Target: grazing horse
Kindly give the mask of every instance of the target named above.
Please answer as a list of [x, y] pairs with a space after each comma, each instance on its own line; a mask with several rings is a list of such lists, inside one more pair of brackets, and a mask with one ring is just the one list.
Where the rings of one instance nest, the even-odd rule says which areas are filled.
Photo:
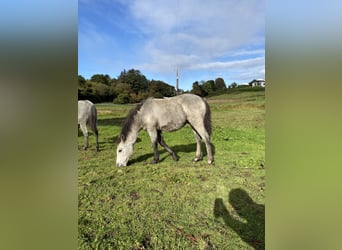
[[146, 130], [150, 137], [154, 151], [154, 159], [152, 163], [158, 163], [159, 159], [158, 147], [158, 143], [165, 148], [175, 161], [179, 160], [176, 153], [167, 145], [162, 136], [162, 131], [166, 131], [170, 132], [182, 128], [185, 124], [189, 124], [194, 132], [197, 145], [196, 154], [193, 160], [195, 162], [202, 159], [201, 138], [205, 141], [208, 159], [208, 164], [212, 164], [214, 160], [210, 141], [211, 129], [211, 115], [209, 106], [207, 102], [199, 96], [191, 94], [185, 94], [177, 96], [161, 99], [157, 99], [149, 98], [131, 110], [124, 123], [122, 129], [120, 136], [118, 139], [116, 166], [127, 166], [128, 161], [133, 153], [133, 146], [137, 139], [138, 133], [141, 129]]
[[78, 102], [78, 125], [79, 123], [81, 129], [84, 136], [84, 149], [85, 151], [88, 147], [88, 134], [87, 125], [90, 125], [90, 127], [94, 134], [96, 139], [96, 150], [99, 151], [98, 137], [97, 120], [97, 111], [95, 105], [91, 102], [87, 100], [81, 100], [79, 101]]

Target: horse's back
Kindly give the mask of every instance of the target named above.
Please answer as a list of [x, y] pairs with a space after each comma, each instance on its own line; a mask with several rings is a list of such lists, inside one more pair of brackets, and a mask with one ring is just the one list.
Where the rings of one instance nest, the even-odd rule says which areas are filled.
[[173, 109], [179, 109], [179, 108], [191, 110], [191, 111], [196, 112], [197, 109], [205, 107], [205, 103], [203, 99], [199, 96], [192, 94], [182, 94], [182, 95], [161, 99], [152, 99], [159, 103], [160, 101], [160, 105], [163, 105], [163, 107], [167, 108], [169, 107]]
[[78, 103], [78, 123], [85, 122], [87, 122], [88, 118], [91, 116], [92, 108], [94, 105], [91, 101], [87, 100], [79, 100]]
[[205, 101], [199, 96], [192, 94], [184, 94], [176, 97], [180, 98], [179, 99], [179, 102], [183, 107], [187, 109], [191, 112], [195, 112], [202, 111], [205, 106]]
[[145, 126], [157, 126], [159, 129], [167, 131], [173, 131], [178, 129], [184, 126], [186, 122], [195, 122], [199, 119], [203, 122], [203, 117], [205, 113], [205, 103], [201, 97], [191, 94], [184, 94], [178, 96], [162, 99], [149, 99], [144, 103], [143, 118]]

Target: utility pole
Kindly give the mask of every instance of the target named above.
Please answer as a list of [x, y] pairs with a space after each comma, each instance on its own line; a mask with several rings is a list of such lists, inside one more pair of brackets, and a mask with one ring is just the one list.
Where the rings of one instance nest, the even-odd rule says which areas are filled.
[[178, 89], [179, 83], [178, 68], [177, 66], [176, 73], [176, 95], [180, 94], [178, 93], [179, 91], [179, 87]]

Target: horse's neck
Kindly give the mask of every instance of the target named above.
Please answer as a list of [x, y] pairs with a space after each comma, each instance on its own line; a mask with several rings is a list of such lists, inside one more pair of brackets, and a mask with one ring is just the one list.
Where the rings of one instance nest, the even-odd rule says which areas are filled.
[[127, 141], [133, 144], [136, 142], [139, 131], [142, 129], [140, 119], [140, 117], [136, 116], [135, 119], [134, 123], [131, 128], [130, 132], [127, 136]]
[[139, 131], [134, 130], [132, 129], [130, 133], [128, 135], [126, 141], [131, 144], [134, 144], [136, 142], [138, 134]]

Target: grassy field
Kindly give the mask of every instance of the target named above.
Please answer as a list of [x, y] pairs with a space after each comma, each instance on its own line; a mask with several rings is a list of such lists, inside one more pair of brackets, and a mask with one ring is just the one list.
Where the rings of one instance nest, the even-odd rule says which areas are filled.
[[201, 162], [192, 163], [196, 146], [193, 133], [188, 125], [179, 131], [163, 134], [168, 145], [175, 150], [180, 158], [178, 162], [174, 162], [171, 157], [163, 148], [159, 147], [161, 163], [154, 165], [149, 164], [154, 156], [148, 135], [144, 130], [140, 132], [129, 167], [119, 168], [115, 167], [116, 153], [116, 139], [120, 132], [121, 125], [132, 105], [97, 104], [100, 152], [96, 153], [94, 136], [90, 134], [90, 148], [86, 151], [82, 151], [83, 137], [80, 131], [78, 137], [79, 159], [78, 175], [79, 225], [79, 249], [252, 249], [264, 249], [265, 157], [265, 90], [247, 88], [208, 98], [212, 113], [212, 143], [214, 147], [215, 165], [209, 166], [206, 162], [206, 154]]

